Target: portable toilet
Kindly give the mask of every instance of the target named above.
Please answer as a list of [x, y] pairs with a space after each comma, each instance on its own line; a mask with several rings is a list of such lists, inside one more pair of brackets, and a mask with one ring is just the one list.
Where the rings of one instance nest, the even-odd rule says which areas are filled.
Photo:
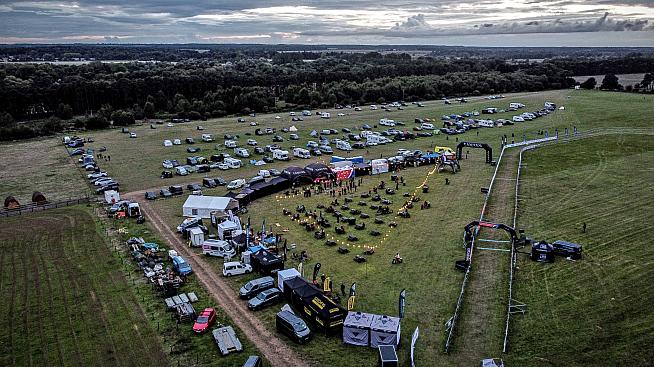
[[201, 247], [204, 241], [204, 233], [202, 229], [198, 227], [193, 227], [188, 230], [189, 240], [192, 247]]
[[241, 262], [245, 264], [250, 264], [251, 262], [251, 252], [249, 251], [244, 251], [241, 255]]

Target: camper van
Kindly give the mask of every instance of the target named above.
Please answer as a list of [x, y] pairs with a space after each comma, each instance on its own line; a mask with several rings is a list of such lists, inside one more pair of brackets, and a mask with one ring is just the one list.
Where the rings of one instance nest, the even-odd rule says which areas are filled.
[[210, 134], [202, 134], [201, 139], [204, 142], [212, 142], [214, 140], [212, 135]]
[[241, 167], [242, 166], [242, 162], [240, 160], [233, 158], [225, 158], [223, 163], [227, 165], [230, 169], [237, 169]]
[[320, 114], [321, 118], [325, 119], [329, 119], [331, 118], [331, 114], [328, 112], [323, 112]]
[[244, 158], [248, 158], [250, 156], [248, 150], [244, 148], [236, 148], [235, 147], [234, 152], [237, 156]]
[[485, 127], [492, 128], [495, 126], [492, 120], [480, 120], [479, 119], [478, 124], [481, 127]]
[[224, 144], [226, 148], [236, 148], [237, 146], [237, 145], [236, 141], [232, 140], [225, 140]]
[[273, 157], [273, 159], [286, 161], [289, 160], [289, 152], [285, 150], [277, 149], [276, 149], [272, 151]]
[[366, 137], [366, 145], [371, 146], [382, 144], [382, 141], [383, 137], [379, 135], [373, 134], [367, 134]]
[[299, 148], [294, 148], [293, 151], [293, 155], [296, 157], [306, 159], [311, 158], [310, 153], [307, 149]]
[[517, 109], [525, 107], [525, 105], [521, 103], [510, 103], [509, 106], [511, 108]]
[[226, 258], [233, 258], [236, 254], [234, 247], [226, 241], [209, 239], [203, 242], [202, 247], [203, 254], [207, 256], [214, 256]]
[[370, 105], [370, 110], [377, 110], [377, 106], [375, 105]]
[[246, 182], [245, 179], [236, 179], [234, 180], [233, 180], [225, 187], [229, 190], [233, 190], [238, 189], [245, 186]]
[[352, 149], [351, 145], [348, 142], [341, 140], [337, 141], [336, 144], [337, 149], [338, 149], [346, 151], [351, 151]]
[[381, 125], [393, 127], [396, 125], [395, 121], [391, 119], [387, 119], [383, 118], [379, 120], [379, 124]]

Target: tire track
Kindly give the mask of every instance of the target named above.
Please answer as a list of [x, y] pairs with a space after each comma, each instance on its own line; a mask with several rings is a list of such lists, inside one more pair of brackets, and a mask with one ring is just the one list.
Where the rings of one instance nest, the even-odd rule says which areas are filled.
[[[45, 285], [47, 292], [49, 296], [49, 310], [54, 310], [54, 302], [53, 295], [54, 295], [50, 279], [50, 274], [48, 270], [48, 266], [43, 256], [39, 256], [42, 265], [44, 277], [46, 283]], [[57, 347], [58, 366], [64, 365], [64, 360], [62, 348], [61, 341], [59, 337], [59, 333], [55, 330], [55, 340]], [[47, 246], [49, 250], [50, 245], [49, 242], [46, 246]], [[39, 254], [42, 255], [42, 253]]]
[[[263, 354], [272, 366], [284, 367], [289, 366], [309, 366], [310, 364], [302, 360], [286, 345], [275, 335], [273, 334], [249, 312], [245, 304], [236, 297], [235, 293], [201, 256], [197, 255], [189, 249], [177, 235], [170, 229], [147, 201], [142, 201], [141, 205], [147, 218], [154, 228], [166, 242], [187, 260], [193, 268], [195, 275], [215, 301], [225, 312], [242, 332]], [[138, 200], [134, 197], [129, 197], [133, 200]], [[132, 196], [129, 194], [124, 197]]]

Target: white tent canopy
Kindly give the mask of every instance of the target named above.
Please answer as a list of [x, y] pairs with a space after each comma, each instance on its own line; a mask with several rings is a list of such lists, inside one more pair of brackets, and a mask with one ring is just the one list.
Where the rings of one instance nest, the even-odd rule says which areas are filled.
[[211, 218], [211, 212], [216, 212], [214, 211], [225, 213], [229, 210], [238, 209], [238, 201], [228, 197], [203, 196], [195, 195], [190, 195], [183, 205], [183, 215], [186, 217], [197, 217], [205, 219]]
[[278, 278], [278, 288], [283, 291], [283, 285], [284, 281], [290, 279], [301, 276], [301, 274], [294, 268], [290, 268], [288, 269], [280, 270], [277, 272]]
[[370, 342], [370, 328], [374, 315], [366, 313], [349, 311], [343, 325], [343, 342], [347, 344], [362, 346], [369, 346]]
[[383, 315], [374, 315], [371, 325], [370, 347], [376, 347], [380, 345], [391, 345], [398, 346], [400, 339], [400, 318]]

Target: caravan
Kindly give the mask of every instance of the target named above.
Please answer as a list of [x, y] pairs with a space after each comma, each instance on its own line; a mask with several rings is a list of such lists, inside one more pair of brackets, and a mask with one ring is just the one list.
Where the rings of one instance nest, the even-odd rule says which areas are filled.
[[215, 140], [211, 134], [202, 134], [201, 139], [204, 142], [211, 142]]
[[225, 158], [223, 163], [227, 165], [229, 169], [237, 169], [241, 167], [242, 166], [242, 162], [240, 160], [233, 158], [228, 158]]
[[289, 160], [289, 152], [285, 150], [277, 149], [276, 149], [272, 151], [273, 157], [273, 159], [285, 161]]
[[492, 120], [478, 120], [478, 122], [477, 122], [480, 127], [485, 127], [492, 128], [495, 126]]
[[244, 158], [248, 158], [250, 156], [248, 150], [244, 148], [236, 148], [235, 147], [234, 152], [237, 156]]
[[351, 145], [347, 142], [342, 140], [338, 140], [336, 143], [337, 150], [338, 149], [346, 151], [351, 151], [352, 149]]
[[224, 144], [226, 148], [236, 148], [237, 146], [237, 145], [236, 141], [232, 140], [225, 140]]
[[296, 157], [306, 159], [311, 158], [310, 153], [307, 149], [299, 148], [294, 148], [293, 151], [293, 155]]
[[320, 117], [321, 115], [321, 118], [325, 119], [329, 119], [331, 118], [331, 114], [328, 112], [321, 112]]

